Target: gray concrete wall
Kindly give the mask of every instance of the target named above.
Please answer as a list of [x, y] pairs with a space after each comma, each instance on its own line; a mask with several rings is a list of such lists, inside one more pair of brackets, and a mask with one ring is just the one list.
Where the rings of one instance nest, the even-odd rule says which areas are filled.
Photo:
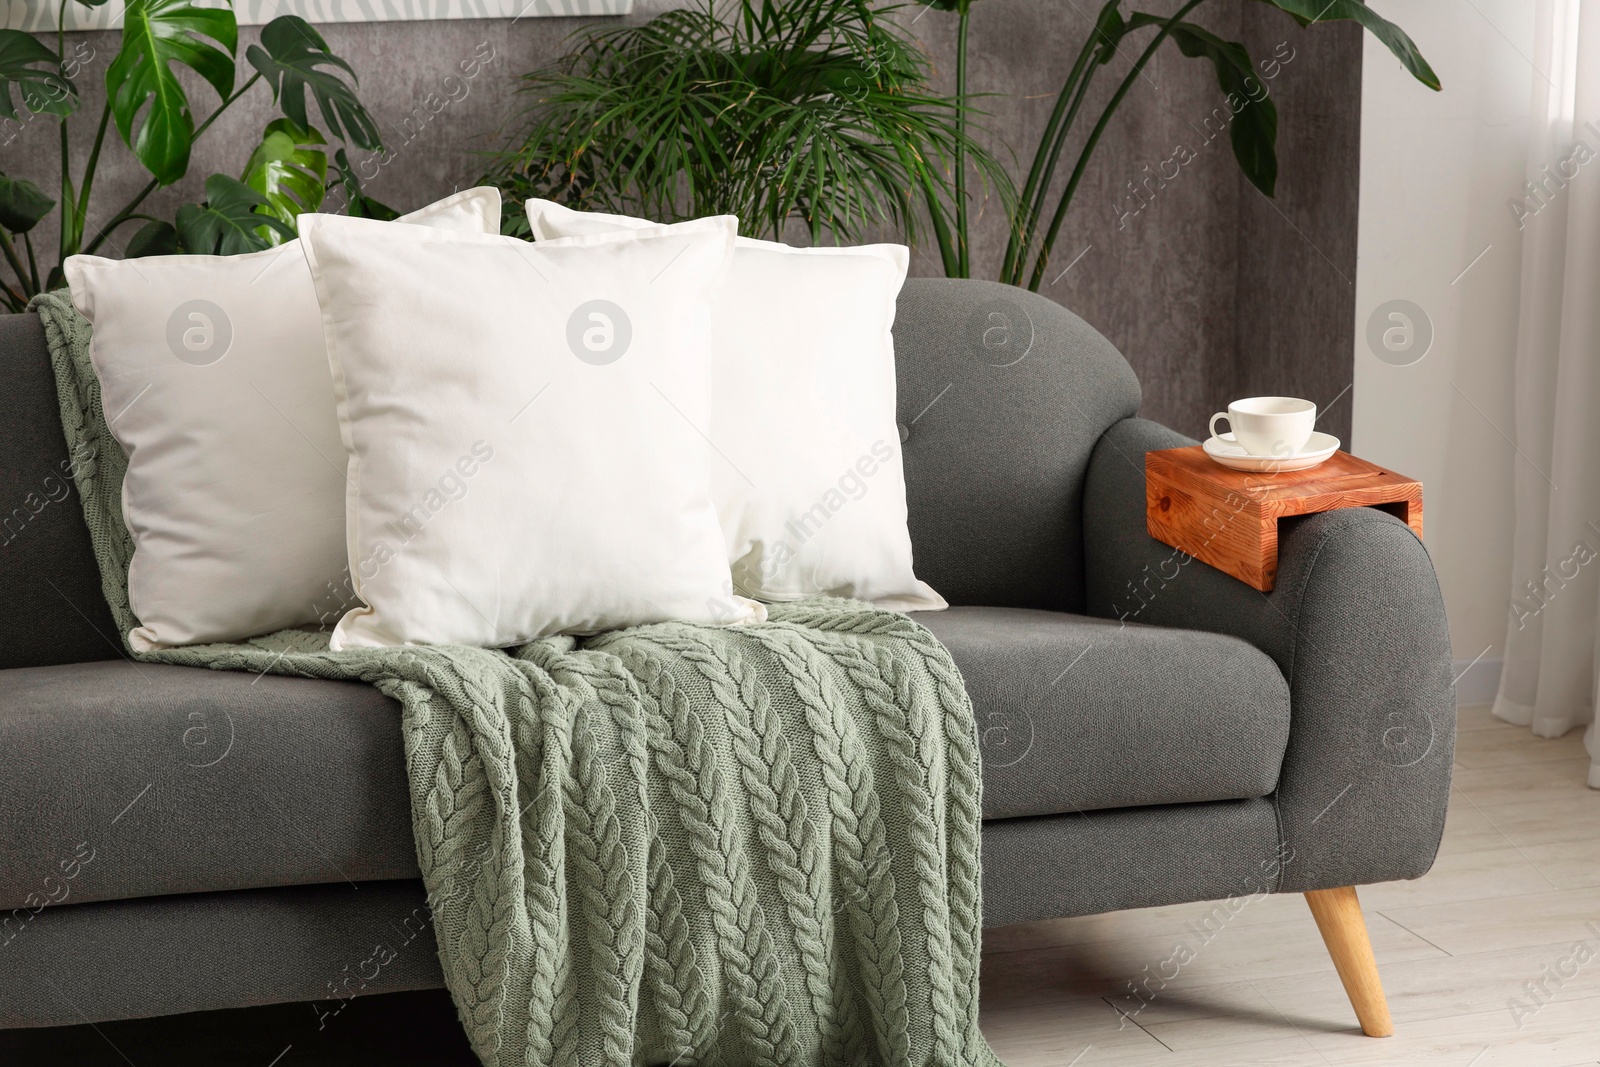
[[1351, 447], [1360, 130], [1362, 31], [1347, 23], [1301, 31], [1288, 17], [1257, 3], [1246, 3], [1241, 37], [1256, 55], [1269, 54], [1280, 42], [1289, 41], [1299, 54], [1278, 82], [1280, 180], [1272, 201], [1239, 179], [1235, 360], [1229, 395], [1292, 395], [1314, 400], [1324, 412], [1318, 426]]
[[[1245, 39], [1257, 61], [1280, 55], [1270, 86], [1280, 108], [1280, 177], [1278, 201], [1269, 202], [1240, 178], [1224, 136], [1205, 140], [1205, 119], [1224, 102], [1209, 66], [1167, 47], [1132, 89], [1077, 195], [1043, 292], [1086, 318], [1117, 344], [1138, 371], [1146, 392], [1143, 413], [1195, 436], [1229, 397], [1283, 391], [1328, 404], [1351, 382], [1361, 40], [1354, 26], [1325, 24], [1304, 32], [1279, 13], [1247, 0], [1213, 0], [1197, 20], [1225, 37]], [[496, 145], [515, 112], [517, 75], [559, 55], [581, 19], [346, 23], [319, 27], [334, 50], [352, 63], [361, 78], [362, 97], [378, 118], [393, 151], [369, 191], [398, 208], [408, 210], [473, 182], [483, 169], [478, 154]], [[983, 0], [974, 6], [972, 86], [997, 95], [984, 100], [990, 142], [1025, 173], [1066, 69], [1089, 27], [1088, 7], [1054, 0]], [[274, 109], [265, 90], [245, 99], [198, 144], [188, 180], [150, 199], [151, 213], [168, 218], [178, 203], [199, 198], [201, 179], [214, 170], [236, 175]], [[0, 169], [54, 188], [56, 127], [41, 118], [0, 149]], [[76, 162], [86, 155], [116, 34], [71, 34], [72, 43], [94, 50], [77, 79], [87, 98], [73, 138]], [[147, 180], [120, 144], [111, 145], [96, 188], [91, 228]], [[917, 7], [904, 16], [934, 58], [942, 85], [950, 81], [955, 23], [952, 14]], [[1006, 238], [1005, 222], [991, 204], [974, 232], [977, 275], [996, 274]], [[1181, 143], [1195, 155], [1171, 180], [1150, 181], [1141, 201], [1129, 200], [1130, 186], [1160, 171]], [[1106, 99], [1137, 53], [1132, 47], [1100, 73], [1092, 103]], [[1344, 395], [1322, 427], [1348, 439], [1349, 395]], [[640, 0], [634, 19], [646, 18], [672, 0]], [[941, 273], [926, 248], [916, 259], [916, 274]], [[191, 92], [202, 115], [215, 103], [203, 85]], [[486, 58], [475, 78], [462, 79], [460, 64]]]
[[[1279, 109], [1279, 179], [1275, 201], [1265, 197], [1240, 176], [1225, 135], [1208, 137], [1207, 119], [1225, 102], [1210, 66], [1166, 46], [1131, 90], [1095, 156], [1063, 229], [1042, 291], [1084, 317], [1112, 340], [1136, 368], [1144, 389], [1143, 414], [1197, 437], [1229, 398], [1267, 394], [1298, 395], [1332, 407], [1319, 427], [1348, 441], [1352, 374], [1362, 32], [1351, 24], [1323, 24], [1304, 31], [1286, 15], [1249, 0], [1220, 0], [1200, 9], [1195, 20], [1221, 35], [1247, 44]], [[986, 102], [995, 150], [1015, 149], [1024, 175], [1064, 74], [1087, 31], [1091, 7], [1037, 0], [1027, 3], [975, 4], [973, 87], [1008, 94]], [[1085, 114], [1095, 117], [1152, 33], [1145, 31], [1099, 74]], [[1003, 255], [1006, 233], [1002, 220], [991, 216], [973, 242], [981, 276], [994, 276]], [[953, 20], [931, 11], [916, 26], [934, 56], [953, 56]], [[918, 270], [937, 274], [936, 265], [922, 256]]]

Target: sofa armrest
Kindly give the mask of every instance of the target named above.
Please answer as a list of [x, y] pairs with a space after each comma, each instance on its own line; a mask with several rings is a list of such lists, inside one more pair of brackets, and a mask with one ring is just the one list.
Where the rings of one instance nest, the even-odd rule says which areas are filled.
[[1274, 659], [1290, 686], [1290, 737], [1276, 794], [1280, 833], [1289, 861], [1282, 865], [1280, 891], [1299, 891], [1417, 877], [1431, 867], [1443, 829], [1453, 755], [1455, 716], [1449, 639], [1443, 601], [1430, 559], [1418, 538], [1397, 518], [1372, 508], [1355, 508], [1285, 520], [1280, 527], [1278, 579], [1272, 593], [1263, 593], [1148, 536], [1146, 524], [1144, 453], [1195, 443], [1156, 423], [1128, 418], [1103, 434], [1090, 461], [1083, 501], [1088, 612], [1101, 617], [1234, 635], [1250, 642]]

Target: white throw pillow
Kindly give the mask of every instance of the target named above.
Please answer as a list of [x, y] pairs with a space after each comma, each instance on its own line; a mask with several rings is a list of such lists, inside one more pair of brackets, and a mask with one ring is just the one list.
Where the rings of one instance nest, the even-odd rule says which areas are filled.
[[735, 220], [726, 216], [643, 233], [617, 233], [535, 246], [520, 240], [313, 215], [302, 217], [300, 231], [321, 304], [348, 464], [348, 553], [362, 606], [347, 612], [334, 631], [332, 647], [455, 644], [500, 647], [555, 633], [586, 633], [663, 620], [724, 624], [764, 620], [765, 608], [734, 596], [709, 484], [711, 458], [706, 445], [709, 305], [731, 257]]
[[[897, 296], [907, 273], [908, 250], [898, 245], [802, 248], [741, 237], [736, 242], [733, 266], [712, 307], [713, 366], [710, 438], [718, 456], [713, 463], [713, 493], [725, 535], [736, 589], [766, 601], [789, 601], [820, 594], [854, 597], [899, 611], [944, 609], [947, 602], [914, 575], [897, 416], [893, 332]], [[546, 200], [528, 200], [526, 207], [533, 235], [540, 241], [621, 230], [640, 232], [656, 224], [624, 216], [577, 212]]]
[[[141, 624], [127, 636], [137, 652], [193, 643], [237, 640], [284, 628], [337, 619], [354, 599], [346, 578], [344, 460], [316, 292], [298, 240], [265, 251], [229, 257], [186, 255], [118, 261], [83, 255], [68, 257], [64, 269], [77, 310], [94, 325], [91, 354], [109, 427], [129, 457], [121, 504], [134, 549], [128, 579], [130, 605]], [[499, 233], [499, 191], [483, 187], [462, 192], [402, 218], [405, 230], [431, 228]]]

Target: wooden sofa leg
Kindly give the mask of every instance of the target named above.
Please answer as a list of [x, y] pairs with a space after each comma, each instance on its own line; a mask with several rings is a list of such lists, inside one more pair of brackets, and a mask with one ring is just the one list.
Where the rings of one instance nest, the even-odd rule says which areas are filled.
[[1387, 1037], [1393, 1035], [1393, 1026], [1362, 913], [1354, 886], [1327, 890], [1307, 891], [1305, 897], [1364, 1033], [1370, 1037]]

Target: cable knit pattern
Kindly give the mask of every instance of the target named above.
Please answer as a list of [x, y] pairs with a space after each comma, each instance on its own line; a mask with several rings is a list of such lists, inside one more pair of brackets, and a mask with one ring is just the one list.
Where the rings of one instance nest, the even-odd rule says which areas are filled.
[[[730, 1067], [999, 1067], [976, 1023], [981, 914], [979, 857], [981, 799], [975, 721], [958, 671], [943, 648], [913, 620], [854, 602], [823, 599], [771, 606], [769, 622], [729, 630], [664, 623], [582, 639], [550, 638], [508, 651], [435, 647], [329, 652], [325, 634], [288, 630], [239, 644], [186, 647], [137, 656], [142, 661], [370, 683], [401, 704], [416, 848], [445, 976], [473, 1049], [487, 1067], [625, 1067], [720, 1064]], [[124, 638], [136, 625], [125, 594], [132, 545], [119, 510], [126, 460], [107, 429], [87, 351], [89, 328], [60, 294], [35, 299], [55, 364], [62, 419], [108, 602]]]

